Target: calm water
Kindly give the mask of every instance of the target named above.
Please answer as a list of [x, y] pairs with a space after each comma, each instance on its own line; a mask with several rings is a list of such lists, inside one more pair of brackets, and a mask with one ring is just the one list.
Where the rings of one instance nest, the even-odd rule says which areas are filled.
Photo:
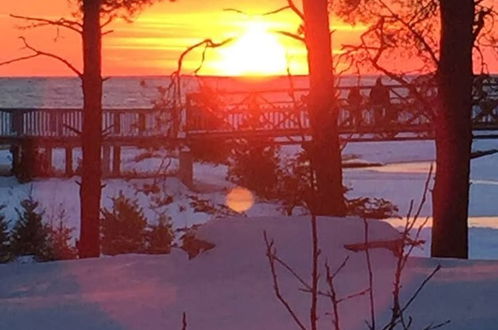
[[[81, 83], [79, 79], [74, 77], [51, 77], [15, 78], [0, 77], [0, 108], [34, 108], [38, 107], [71, 108], [77, 108], [82, 106], [82, 100]], [[104, 92], [103, 103], [105, 108], [150, 108], [154, 101], [159, 98], [158, 87], [167, 87], [170, 81], [169, 77], [160, 77], [149, 76], [145, 77], [113, 77], [104, 83]], [[290, 88], [288, 77], [254, 78], [202, 77], [203, 78], [185, 77], [182, 81], [182, 92], [197, 90], [200, 85], [206, 85], [214, 89], [233, 91], [241, 91], [283, 89]], [[308, 84], [307, 77], [293, 77], [294, 88], [306, 88]], [[339, 81], [339, 85], [352, 85], [358, 83], [357, 78], [345, 77]], [[361, 84], [373, 84], [375, 77], [362, 77]]]

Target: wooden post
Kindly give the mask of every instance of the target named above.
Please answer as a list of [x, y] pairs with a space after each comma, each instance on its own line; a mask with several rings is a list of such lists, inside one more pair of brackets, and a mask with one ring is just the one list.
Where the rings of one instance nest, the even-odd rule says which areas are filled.
[[71, 177], [73, 174], [73, 151], [72, 147], [68, 146], [65, 149], [65, 174], [67, 177]]
[[12, 157], [12, 163], [11, 170], [11, 174], [17, 176], [18, 171], [19, 171], [21, 155], [20, 156], [21, 149], [19, 145], [14, 143], [14, 144], [11, 145], [10, 150]]
[[110, 151], [111, 153], [110, 147], [108, 144], [104, 144], [102, 150], [103, 148], [102, 165], [102, 172], [103, 176], [107, 176], [110, 174], [111, 164], [111, 160]]
[[23, 133], [23, 122], [22, 124], [23, 118], [23, 112], [19, 110], [11, 112], [11, 132], [16, 136], [21, 136]]
[[113, 153], [112, 172], [113, 176], [118, 177], [120, 176], [121, 172], [121, 147], [117, 145], [113, 146]]
[[191, 151], [187, 149], [188, 150], [180, 150], [179, 159], [179, 175], [181, 182], [187, 186], [188, 187], [192, 187], [193, 185], [193, 157]]
[[65, 112], [59, 111], [57, 113], [56, 121], [56, 125], [57, 137], [62, 137], [63, 135], [63, 126], [65, 114]]
[[121, 129], [121, 119], [120, 112], [116, 111], [117, 112], [113, 112], [113, 130], [115, 135], [120, 135]]
[[139, 128], [139, 134], [142, 135], [145, 133], [146, 127], [146, 118], [145, 113], [140, 113], [138, 114], [139, 118], [138, 126]]
[[45, 147], [45, 152], [47, 164], [46, 173], [43, 174], [46, 174], [48, 176], [52, 175], [53, 171], [53, 165], [52, 167], [53, 159], [53, 150], [52, 146], [49, 145]]

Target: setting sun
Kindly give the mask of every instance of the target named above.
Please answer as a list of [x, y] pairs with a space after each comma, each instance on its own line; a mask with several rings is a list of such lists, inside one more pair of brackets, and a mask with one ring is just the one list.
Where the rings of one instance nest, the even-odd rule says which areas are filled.
[[275, 34], [271, 32], [265, 24], [257, 21], [253, 21], [248, 23], [244, 32], [225, 48], [220, 50], [220, 58], [219, 62], [215, 64], [218, 70], [224, 75], [230, 76], [253, 75], [268, 75], [285, 74], [287, 65], [286, 51]]

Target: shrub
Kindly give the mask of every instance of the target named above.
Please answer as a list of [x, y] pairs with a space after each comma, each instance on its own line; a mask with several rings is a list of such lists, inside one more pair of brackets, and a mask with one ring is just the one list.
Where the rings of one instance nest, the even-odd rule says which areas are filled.
[[281, 172], [278, 180], [277, 193], [278, 198], [281, 204], [280, 210], [286, 215], [291, 216], [295, 208], [300, 207], [307, 208], [306, 203], [311, 191], [311, 180], [309, 162], [304, 152], [300, 152], [296, 157], [287, 160], [286, 163]]
[[170, 252], [172, 244], [174, 237], [174, 233], [172, 228], [171, 219], [170, 217], [164, 215], [159, 217], [157, 225], [150, 225], [146, 234], [147, 253], [154, 254], [166, 254]]
[[346, 201], [347, 208], [348, 214], [353, 215], [359, 216], [363, 218], [380, 219], [384, 219], [397, 216], [398, 207], [389, 201], [383, 199], [364, 197], [352, 199]]
[[[5, 219], [4, 215], [0, 212], [0, 263], [3, 263], [9, 261], [11, 257], [10, 250], [10, 237], [8, 229], [8, 223]], [[6, 205], [0, 205], [0, 211], [4, 209]]]
[[281, 172], [279, 154], [279, 149], [268, 140], [265, 139], [261, 140], [240, 140], [234, 149], [230, 158], [227, 179], [232, 182], [248, 189], [254, 192], [261, 197], [269, 199], [276, 197], [276, 189]]
[[187, 196], [190, 200], [189, 204], [192, 209], [194, 213], [204, 213], [218, 217], [243, 216], [246, 214], [234, 211], [224, 204], [216, 203], [208, 199], [202, 198], [196, 195], [189, 195]]
[[182, 238], [182, 244], [181, 248], [188, 254], [189, 260], [195, 257], [201, 253], [213, 249], [215, 246], [215, 244], [201, 239], [197, 237], [196, 232], [198, 226], [194, 226], [186, 230]]
[[233, 143], [232, 142], [222, 138], [207, 138], [203, 139], [199, 139], [193, 140], [188, 143], [189, 148], [195, 161], [217, 164], [227, 164], [233, 147]]
[[68, 243], [71, 241], [72, 237], [73, 228], [69, 228], [65, 226], [63, 220], [59, 220], [59, 221], [56, 227], [50, 227], [48, 234], [48, 253], [43, 257], [44, 261], [64, 260], [77, 259], [77, 252], [76, 248]]
[[102, 251], [104, 254], [113, 255], [129, 253], [140, 253], [145, 251], [145, 238], [147, 222], [142, 209], [138, 204], [137, 200], [133, 200], [127, 197], [121, 191], [118, 196], [112, 199], [113, 205], [111, 210], [103, 209], [102, 212], [103, 216], [101, 221], [102, 229]]
[[34, 256], [36, 260], [41, 261], [46, 260], [46, 256], [50, 254], [49, 233], [49, 228], [41, 222], [45, 211], [39, 211], [37, 210], [39, 203], [33, 200], [31, 196], [27, 199], [21, 201], [21, 210], [17, 209], [18, 219], [11, 233], [11, 242], [10, 249], [13, 256], [26, 256], [30, 255]]

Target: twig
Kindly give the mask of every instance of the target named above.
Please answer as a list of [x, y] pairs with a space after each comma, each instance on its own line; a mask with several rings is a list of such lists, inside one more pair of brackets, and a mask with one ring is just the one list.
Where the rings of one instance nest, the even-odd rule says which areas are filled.
[[275, 31], [277, 33], [293, 39], [303, 43], [305, 43], [305, 38], [297, 34], [286, 31], [282, 31], [279, 30]]
[[343, 302], [363, 295], [371, 291], [368, 289], [346, 296], [342, 298], [338, 298], [338, 297], [334, 281], [336, 277], [346, 265], [349, 259], [348, 255], [343, 261], [339, 267], [332, 273], [328, 262], [325, 263], [326, 273], [326, 281], [329, 287], [329, 291], [327, 295], [331, 301], [333, 314], [332, 324], [335, 330], [340, 330], [340, 320], [339, 305]]
[[428, 275], [417, 289], [414, 294], [410, 297], [405, 305], [401, 308], [401, 312], [404, 312], [408, 308], [425, 286], [432, 278], [441, 268], [441, 265], [437, 265], [433, 271]]
[[276, 255], [274, 253], [272, 256], [274, 260], [282, 266], [292, 275], [303, 285], [304, 289], [300, 290], [302, 291], [310, 293], [312, 289], [311, 288], [310, 286], [300, 275], [285, 262]]
[[21, 29], [29, 29], [44, 26], [51, 26], [62, 27], [71, 30], [80, 34], [84, 33], [83, 32], [83, 25], [79, 22], [70, 20], [63, 18], [58, 19], [54, 20], [43, 18], [25, 16], [10, 14], [10, 17], [14, 18], [28, 21], [33, 22], [33, 24], [26, 26], [21, 27]]
[[266, 246], [266, 255], [268, 259], [269, 264], [272, 277], [274, 292], [278, 300], [283, 304], [285, 308], [296, 324], [301, 330], [306, 330], [306, 328], [290, 305], [282, 295], [280, 291], [278, 278], [275, 266], [275, 261], [273, 257], [275, 254], [274, 242], [269, 240], [266, 231], [263, 232], [264, 239]]
[[68, 129], [76, 134], [80, 136], [82, 135], [82, 132], [79, 130], [69, 125], [65, 124], [62, 126]]
[[376, 329], [375, 314], [374, 290], [373, 285], [373, 271], [368, 244], [369, 240], [369, 225], [367, 219], [363, 217], [364, 227], [364, 239], [366, 246], [365, 252], [367, 263], [368, 277], [369, 291], [370, 313], [370, 324], [367, 323], [370, 329], [374, 330]]
[[304, 15], [300, 9], [296, 6], [293, 0], [287, 0], [287, 5], [278, 8], [273, 10], [257, 14], [249, 14], [241, 10], [232, 8], [226, 8], [222, 10], [229, 12], [233, 12], [244, 15], [249, 16], [267, 16], [276, 14], [284, 11], [289, 10], [293, 11], [300, 19], [304, 21]]
[[182, 315], [182, 330], [187, 330], [187, 316], [185, 312], [183, 312]]
[[[337, 295], [334, 283], [334, 274], [331, 273], [330, 267], [328, 263], [326, 262], [325, 266], [326, 270], [326, 281], [329, 287], [330, 299], [332, 305], [333, 315], [332, 323], [334, 327], [335, 330], [340, 330], [340, 315], [338, 310], [339, 304], [337, 297]], [[342, 265], [338, 268], [342, 270]], [[346, 259], [343, 263], [344, 266], [346, 261]]]
[[49, 57], [55, 59], [64, 64], [80, 78], [83, 78], [83, 74], [77, 69], [67, 60], [57, 55], [39, 50], [33, 47], [28, 43], [24, 37], [18, 37], [24, 42], [24, 48], [25, 48], [35, 53], [34, 54], [17, 58], [0, 63], [0, 66], [22, 61], [40, 56], [44, 56]]
[[310, 316], [311, 330], [317, 330], [317, 319], [318, 321], [317, 312], [318, 285], [319, 282], [318, 263], [320, 252], [318, 245], [318, 241], [317, 220], [316, 216], [313, 212], [311, 216], [312, 238], [312, 276], [311, 293], [311, 297]]

